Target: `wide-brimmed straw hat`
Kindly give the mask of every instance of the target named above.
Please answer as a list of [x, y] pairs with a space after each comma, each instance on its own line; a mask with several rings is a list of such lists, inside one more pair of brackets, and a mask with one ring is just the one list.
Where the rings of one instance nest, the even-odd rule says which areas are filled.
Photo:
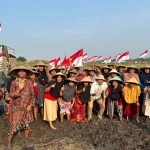
[[38, 78], [41, 74], [39, 72], [35, 71], [32, 70], [33, 74], [35, 74], [36, 78]]
[[86, 82], [92, 83], [91, 79], [89, 78], [91, 77], [85, 77], [79, 82], [83, 82], [81, 83]]
[[115, 77], [111, 79], [110, 78], [109, 83], [112, 83], [113, 81], [117, 81], [121, 83], [122, 83], [124, 82], [120, 79], [121, 78]]
[[127, 67], [127, 71], [125, 72], [129, 72], [129, 69], [133, 68], [134, 70], [135, 68], [135, 72], [138, 73], [139, 71], [139, 70], [136, 66], [132, 65]]
[[106, 65], [108, 66], [114, 66], [114, 63], [110, 63], [108, 64]]
[[66, 81], [70, 81], [76, 83], [78, 82], [74, 79], [76, 78], [71, 77], [64, 80]]
[[103, 73], [104, 69], [108, 69], [110, 72], [111, 70], [112, 69], [107, 66], [105, 66], [101, 68], [101, 73], [102, 71]]
[[69, 73], [77, 74], [76, 70], [70, 70]]
[[129, 80], [125, 82], [128, 83], [140, 84], [134, 77]]
[[114, 69], [112, 69], [109, 73], [109, 74], [113, 74], [114, 73], [120, 76], [120, 73], [118, 72]]
[[36, 71], [36, 67], [27, 67], [31, 70]]
[[16, 67], [11, 70], [10, 75], [14, 77], [18, 77], [17, 73], [21, 70], [23, 70], [28, 74], [25, 76], [30, 76], [34, 73], [32, 71], [24, 66], [18, 66], [20, 67]]
[[102, 75], [100, 75], [96, 77], [95, 80], [105, 80], [104, 76]]
[[91, 68], [90, 67], [89, 72], [92, 71], [96, 72], [97, 71], [93, 68]]
[[150, 66], [149, 65], [145, 65], [145, 66], [139, 69], [142, 71], [144, 71], [144, 69], [150, 69]]
[[74, 66], [74, 68], [79, 69], [81, 68], [78, 66]]
[[56, 73], [53, 77], [53, 78], [57, 78], [58, 76], [62, 76], [63, 80], [64, 78], [65, 80], [66, 76], [60, 72]]
[[47, 66], [41, 61], [38, 62], [38, 63], [33, 66], [34, 67], [42, 66], [45, 67]]
[[61, 67], [61, 66], [57, 69], [61, 70], [65, 70], [65, 67]]
[[49, 71], [50, 74], [52, 72], [50, 71], [56, 70], [56, 72], [59, 72], [59, 69], [55, 67], [51, 67]]

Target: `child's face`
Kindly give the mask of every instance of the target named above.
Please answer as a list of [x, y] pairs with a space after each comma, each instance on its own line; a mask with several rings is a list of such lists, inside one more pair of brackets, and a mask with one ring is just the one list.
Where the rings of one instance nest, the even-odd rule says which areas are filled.
[[112, 84], [115, 88], [116, 87], [118, 86], [118, 82], [117, 81], [113, 81]]
[[69, 85], [70, 86], [74, 86], [74, 82], [71, 82], [70, 80]]
[[31, 75], [30, 78], [31, 80], [35, 80], [36, 77], [35, 74]]

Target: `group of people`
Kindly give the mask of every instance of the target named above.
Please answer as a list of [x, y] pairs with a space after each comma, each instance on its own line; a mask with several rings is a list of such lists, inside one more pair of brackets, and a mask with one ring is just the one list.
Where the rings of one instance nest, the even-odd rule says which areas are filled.
[[[32, 120], [38, 121], [38, 113], [40, 113], [44, 121], [48, 122], [51, 129], [56, 130], [57, 128], [53, 125], [53, 121], [59, 118], [62, 123], [64, 120], [64, 114], [68, 118], [66, 119], [74, 123], [90, 121], [92, 119], [93, 109], [96, 109], [98, 115], [98, 119], [103, 119], [104, 111], [111, 120], [116, 112], [120, 121], [123, 121], [123, 116], [125, 116], [127, 121], [131, 117], [135, 116], [137, 122], [140, 122], [139, 118], [139, 114], [141, 113], [146, 116], [150, 117], [150, 66], [147, 65], [139, 69], [133, 65], [127, 67], [122, 65], [118, 66], [114, 63], [107, 66], [101, 67], [94, 64], [90, 69], [80, 69], [79, 67], [72, 65], [71, 60], [69, 69], [65, 67], [61, 67], [57, 68], [53, 67], [50, 68], [41, 61], [40, 61], [32, 67], [28, 68], [22, 66], [16, 67], [11, 70], [9, 74], [10, 75], [8, 92], [9, 94], [9, 106], [7, 112], [9, 114], [10, 122], [10, 129], [8, 133], [8, 149], [11, 149], [11, 143], [14, 133], [22, 128], [25, 130], [24, 134], [26, 138], [29, 136], [30, 130], [30, 124], [34, 121]], [[100, 106], [95, 108], [95, 105]]]

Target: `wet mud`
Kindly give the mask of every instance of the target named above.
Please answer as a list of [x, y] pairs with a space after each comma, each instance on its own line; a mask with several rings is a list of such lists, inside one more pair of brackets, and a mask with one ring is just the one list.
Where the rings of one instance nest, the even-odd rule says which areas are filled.
[[[42, 121], [41, 117], [39, 117], [38, 121], [32, 123], [31, 128], [31, 132], [29, 138], [27, 139], [24, 138], [24, 134], [23, 130], [20, 134], [15, 135], [12, 142], [13, 150], [143, 150], [150, 150], [150, 119], [145, 117], [140, 117], [141, 123], [137, 123], [134, 118], [129, 120], [127, 123], [124, 118], [123, 122], [120, 122], [117, 117], [111, 120], [106, 117], [102, 120], [98, 119], [94, 114], [91, 122], [85, 123], [71, 123], [65, 120], [61, 124], [58, 119], [54, 123], [58, 130], [51, 130], [46, 122]], [[0, 118], [0, 150], [5, 150], [6, 145], [7, 141], [7, 132], [9, 128], [8, 117], [5, 113]]]

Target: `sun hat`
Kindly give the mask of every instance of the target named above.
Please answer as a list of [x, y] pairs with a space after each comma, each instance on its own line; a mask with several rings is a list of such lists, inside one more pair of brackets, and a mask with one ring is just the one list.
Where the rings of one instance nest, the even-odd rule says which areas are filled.
[[56, 72], [59, 72], [59, 69], [55, 67], [51, 67], [49, 71], [50, 74], [52, 72], [50, 71], [56, 70]]
[[77, 74], [76, 70], [70, 70], [69, 73]]
[[126, 66], [124, 65], [120, 65], [116, 67], [119, 68], [121, 67], [126, 68]]
[[61, 70], [65, 70], [65, 67], [61, 66], [57, 69]]
[[114, 73], [119, 75], [120, 77], [120, 73], [116, 71], [118, 70], [113, 69], [109, 72], [109, 74], [113, 74]]
[[140, 84], [134, 77], [129, 80], [125, 82], [128, 83]]
[[17, 72], [18, 74], [19, 70], [24, 70], [27, 74], [27, 76], [30, 76], [34, 73], [32, 71], [24, 66], [18, 66], [20, 67], [16, 67], [11, 70], [9, 74], [14, 77], [18, 77]]
[[117, 81], [121, 83], [123, 83], [123, 82], [120, 78], [116, 77], [113, 78], [108, 81], [108, 82], [112, 83], [113, 81]]
[[71, 77], [64, 80], [66, 81], [70, 81], [76, 83], [78, 82], [74, 79], [76, 78]]
[[134, 70], [135, 68], [135, 72], [138, 73], [139, 71], [139, 69], [134, 65], [129, 66], [127, 67], [127, 71], [125, 72], [129, 72], [129, 69], [133, 68]]
[[85, 77], [80, 81], [78, 82], [87, 82], [92, 83], [91, 79], [89, 78], [91, 77]]
[[66, 76], [60, 72], [59, 72], [57, 73], [53, 76], [53, 78], [57, 78], [58, 76], [62, 76], [65, 80]]
[[150, 69], [150, 66], [149, 65], [145, 65], [145, 66], [139, 69], [142, 71], [145, 69]]
[[101, 73], [102, 71], [103, 73], [104, 69], [108, 69], [110, 72], [111, 70], [112, 69], [107, 66], [105, 66], [101, 68]]
[[38, 63], [33, 66], [34, 67], [42, 66], [45, 67], [47, 66], [41, 61], [38, 62]]
[[103, 75], [99, 75], [94, 79], [97, 80], [105, 80], [104, 76]]
[[91, 68], [88, 70], [89, 72], [92, 71], [96, 72], [97, 71], [93, 68]]

